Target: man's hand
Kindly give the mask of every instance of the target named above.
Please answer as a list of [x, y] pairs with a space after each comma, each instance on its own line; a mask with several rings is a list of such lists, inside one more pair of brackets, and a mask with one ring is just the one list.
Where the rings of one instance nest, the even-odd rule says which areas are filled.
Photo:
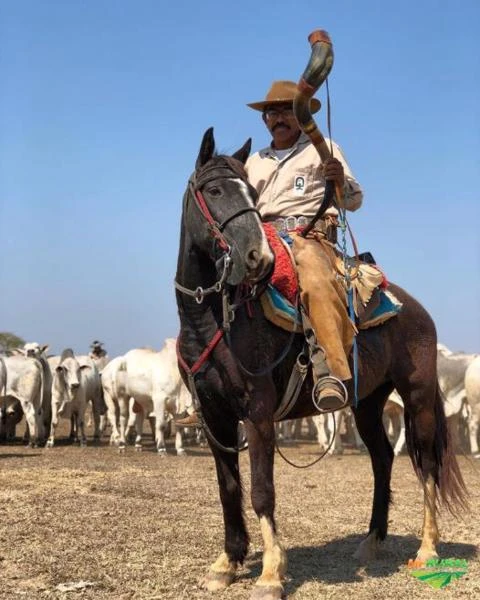
[[343, 187], [345, 179], [344, 176], [344, 172], [342, 163], [337, 159], [333, 157], [327, 159], [323, 165], [323, 171], [324, 177], [326, 181], [334, 181], [339, 185]]

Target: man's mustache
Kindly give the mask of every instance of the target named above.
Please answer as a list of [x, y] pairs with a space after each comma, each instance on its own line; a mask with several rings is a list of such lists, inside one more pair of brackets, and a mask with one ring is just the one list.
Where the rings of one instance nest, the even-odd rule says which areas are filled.
[[282, 127], [287, 129], [291, 129], [290, 128], [287, 124], [281, 123], [277, 123], [272, 129], [272, 131], [275, 131], [277, 128]]

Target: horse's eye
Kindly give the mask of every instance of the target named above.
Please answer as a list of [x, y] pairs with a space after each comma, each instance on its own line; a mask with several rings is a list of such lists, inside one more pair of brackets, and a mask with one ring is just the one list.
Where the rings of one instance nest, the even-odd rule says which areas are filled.
[[215, 186], [211, 186], [207, 191], [207, 192], [210, 196], [217, 197], [221, 195], [222, 194], [222, 190], [219, 187]]

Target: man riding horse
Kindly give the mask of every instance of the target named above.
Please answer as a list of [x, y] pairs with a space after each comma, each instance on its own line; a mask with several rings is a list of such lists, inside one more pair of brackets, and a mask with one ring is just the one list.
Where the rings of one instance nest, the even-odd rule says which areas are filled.
[[[344, 383], [352, 378], [348, 360], [356, 328], [348, 316], [346, 291], [335, 270], [338, 210], [331, 206], [317, 222], [306, 238], [299, 235], [304, 227], [314, 217], [324, 197], [326, 181], [332, 181], [343, 190], [340, 207], [354, 212], [362, 205], [363, 193], [339, 147], [332, 141], [333, 156], [323, 161], [308, 136], [302, 132], [293, 111], [293, 102], [298, 86], [292, 81], [273, 81], [265, 100], [248, 104], [250, 108], [261, 112], [263, 120], [272, 137], [271, 145], [250, 156], [245, 166], [251, 185], [256, 189], [258, 196], [256, 206], [264, 221], [273, 223], [278, 232], [291, 246], [295, 260], [304, 315], [304, 330], [309, 344], [311, 361], [316, 384], [314, 390], [315, 402], [320, 411], [327, 412], [343, 408], [348, 403], [348, 395]], [[180, 425], [191, 426], [200, 424], [194, 413], [176, 422]], [[310, 109], [313, 114], [321, 108], [319, 99], [311, 98]]]
[[[423, 536], [416, 556], [422, 561], [438, 557], [437, 499], [453, 511], [465, 505], [466, 490], [448, 432], [443, 402], [436, 371], [436, 327], [425, 309], [403, 289], [391, 282], [387, 290], [381, 272], [372, 268], [385, 296], [397, 297], [401, 309], [380, 328], [371, 324], [385, 322], [385, 313], [369, 312], [362, 295], [363, 265], [343, 260], [344, 273], [335, 253], [335, 214], [320, 220], [330, 202], [333, 182], [342, 231], [345, 226], [344, 209], [357, 209], [362, 195], [345, 163], [334, 159], [310, 114], [319, 107], [312, 96], [327, 76], [333, 62], [330, 39], [321, 30], [308, 36], [312, 49], [311, 58], [293, 99], [294, 116], [320, 154], [322, 160], [296, 171], [295, 164], [310, 152], [293, 118], [279, 110], [292, 108], [292, 96], [269, 93], [264, 101], [251, 107], [261, 110], [273, 139], [271, 147], [250, 158], [245, 172], [251, 140], [230, 156], [216, 153], [212, 127], [206, 131], [183, 197], [180, 239], [175, 285], [180, 328], [177, 340], [177, 355], [182, 376], [190, 391], [214, 458], [224, 521], [223, 549], [204, 577], [203, 586], [210, 591], [226, 589], [234, 580], [249, 551], [249, 536], [245, 520], [239, 459], [238, 426], [243, 421], [250, 459], [251, 503], [259, 520], [263, 543], [262, 572], [255, 585], [251, 600], [278, 600], [283, 599], [287, 560], [275, 519], [274, 457], [275, 453], [275, 422], [287, 418], [298, 418], [341, 407], [347, 399], [342, 384], [357, 401], [352, 406], [358, 431], [371, 457], [374, 482], [372, 509], [368, 533], [357, 548], [356, 557], [362, 562], [373, 559], [388, 531], [393, 450], [382, 426], [383, 406], [395, 387], [404, 401], [407, 445], [412, 464], [424, 490]], [[296, 261], [300, 266], [300, 294], [312, 321], [321, 315], [320, 330], [315, 332], [327, 358], [325, 371], [314, 365], [316, 382], [304, 361], [305, 338], [298, 329], [281, 328], [269, 320], [263, 307], [265, 283], [277, 266], [271, 247], [280, 241], [269, 237], [274, 225], [261, 222], [261, 216], [275, 221], [284, 236], [292, 238]], [[349, 308], [360, 313], [364, 306], [354, 347], [352, 371], [343, 370], [355, 328], [347, 319], [345, 292], [336, 284], [335, 270], [348, 291]], [[295, 404], [285, 408], [284, 400], [290, 398], [292, 375], [302, 367], [305, 376], [292, 385], [298, 393]], [[318, 301], [309, 286], [320, 278], [328, 292]], [[320, 200], [308, 186], [324, 186], [326, 195], [316, 210]], [[312, 353], [314, 362], [323, 353], [318, 351]], [[294, 172], [285, 180], [289, 165]]]

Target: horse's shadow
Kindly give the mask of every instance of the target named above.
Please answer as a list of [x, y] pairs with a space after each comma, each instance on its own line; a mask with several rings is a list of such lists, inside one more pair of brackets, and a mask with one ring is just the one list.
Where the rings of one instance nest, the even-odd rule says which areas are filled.
[[[351, 535], [346, 537], [333, 540], [322, 546], [309, 546], [295, 547], [287, 549], [288, 567], [285, 590], [288, 595], [293, 593], [305, 583], [317, 580], [328, 584], [351, 583], [360, 582], [366, 577], [383, 578], [398, 572], [402, 567], [406, 567], [409, 559], [415, 558], [419, 545], [419, 539], [414, 536], [389, 535], [387, 539], [380, 547], [378, 558], [365, 565], [360, 564], [354, 557], [354, 553], [365, 536], [359, 535]], [[471, 544], [457, 543], [439, 543], [437, 548], [440, 558], [473, 559], [477, 554], [477, 547]], [[262, 567], [262, 553], [256, 553], [251, 558], [247, 567], [251, 569], [246, 578], [255, 579], [260, 576]]]

